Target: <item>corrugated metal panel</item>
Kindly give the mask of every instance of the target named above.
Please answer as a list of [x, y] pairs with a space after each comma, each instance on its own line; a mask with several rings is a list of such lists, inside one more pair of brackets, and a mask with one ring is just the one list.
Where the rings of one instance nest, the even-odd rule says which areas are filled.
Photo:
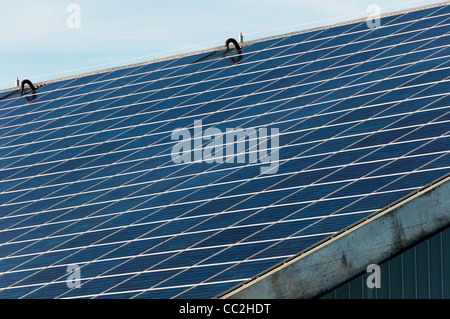
[[381, 282], [381, 288], [368, 288], [367, 284], [367, 280], [371, 273], [365, 273], [357, 277], [324, 295], [323, 299], [450, 299], [450, 227], [402, 253], [380, 264]]

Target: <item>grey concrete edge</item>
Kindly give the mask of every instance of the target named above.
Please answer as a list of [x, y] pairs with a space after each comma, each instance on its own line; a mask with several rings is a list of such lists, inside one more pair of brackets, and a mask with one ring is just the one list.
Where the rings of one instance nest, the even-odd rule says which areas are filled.
[[[191, 52], [174, 55], [128, 65], [114, 67], [82, 73], [77, 75], [72, 75], [46, 81], [42, 81], [34, 83], [36, 86], [44, 84], [47, 84], [64, 80], [73, 79], [89, 75], [107, 72], [138, 66], [145, 65], [162, 61], [189, 56], [197, 54], [212, 52], [223, 50], [226, 46], [218, 46], [211, 48], [203, 49]], [[299, 31], [286, 33], [278, 35], [266, 37], [241, 43], [241, 47], [245, 47], [255, 43], [278, 38], [295, 35], [321, 29], [325, 29], [358, 22], [366, 21], [368, 17], [364, 17], [337, 23], [303, 30]], [[450, 5], [450, 0], [437, 3], [431, 4], [413, 8], [380, 14], [380, 17], [385, 17], [393, 15], [406, 13], [445, 5]], [[4, 89], [0, 89], [0, 93], [17, 89], [17, 86]]]
[[369, 264], [378, 264], [408, 247], [450, 225], [450, 173], [441, 179], [429, 185], [389, 207], [310, 249], [296, 256], [239, 286], [217, 297], [223, 299], [282, 299], [313, 298], [345, 282], [365, 270]]

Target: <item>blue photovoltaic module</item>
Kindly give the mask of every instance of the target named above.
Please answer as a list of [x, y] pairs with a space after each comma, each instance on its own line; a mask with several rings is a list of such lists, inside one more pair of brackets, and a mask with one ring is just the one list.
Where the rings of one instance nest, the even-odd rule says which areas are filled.
[[[379, 27], [371, 28], [363, 20], [255, 41], [243, 45], [240, 57], [202, 52], [52, 82], [36, 90], [36, 98], [29, 103], [24, 97], [4, 97], [0, 104], [0, 298], [212, 298], [325, 239], [450, 172], [450, 81], [450, 6], [442, 5], [382, 16]], [[228, 149], [225, 137], [227, 132], [240, 129], [250, 133], [243, 158], [232, 157], [233, 151], [238, 152], [239, 140]], [[70, 287], [71, 271], [73, 266], [77, 267], [80, 283], [78, 288]], [[173, 155], [177, 147], [185, 155], [185, 161]], [[183, 146], [178, 131], [191, 138]]]

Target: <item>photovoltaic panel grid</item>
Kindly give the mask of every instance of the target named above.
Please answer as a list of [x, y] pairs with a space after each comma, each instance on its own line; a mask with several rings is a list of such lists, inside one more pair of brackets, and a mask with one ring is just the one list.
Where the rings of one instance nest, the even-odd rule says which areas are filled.
[[[203, 52], [52, 82], [36, 91], [36, 98], [29, 103], [22, 97], [0, 99], [0, 298], [212, 298], [319, 242], [450, 172], [449, 55], [450, 8], [447, 4], [383, 16], [379, 27], [370, 29], [364, 20], [252, 42], [243, 46], [240, 61]], [[228, 128], [279, 129], [279, 160], [276, 174], [261, 174], [262, 162], [231, 163], [207, 162], [175, 163], [170, 156], [176, 142], [170, 135], [178, 128], [192, 129], [199, 119], [204, 129], [215, 128], [225, 133]], [[79, 266], [81, 282], [80, 288], [68, 288], [68, 268], [71, 264]]]

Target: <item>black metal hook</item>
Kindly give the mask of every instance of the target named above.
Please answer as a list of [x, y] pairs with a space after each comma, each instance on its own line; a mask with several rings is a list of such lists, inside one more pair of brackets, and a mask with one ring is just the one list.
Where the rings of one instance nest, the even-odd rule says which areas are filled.
[[239, 55], [240, 53], [241, 55], [241, 49], [237, 41], [233, 38], [230, 38], [226, 40], [225, 44], [227, 48], [227, 52], [228, 51], [230, 50], [229, 46], [231, 42], [234, 45], [235, 49]]
[[30, 88], [32, 93], [35, 94], [36, 89], [30, 80], [26, 79], [21, 82], [21, 95], [24, 95], [30, 93], [25, 91], [25, 86], [27, 83]]
[[231, 60], [234, 62], [232, 63], [236, 63], [242, 60], [242, 55], [241, 48], [238, 43], [234, 38], [230, 38], [226, 40], [225, 44], [227, 48], [227, 49], [224, 54], [224, 55], [228, 52], [230, 52], [230, 44], [233, 44], [237, 53], [237, 61], [232, 55]]
[[26, 94], [30, 93], [25, 90], [25, 85], [28, 85], [31, 90], [32, 96], [30, 99], [28, 96], [25, 96], [25, 100], [26, 98], [27, 102], [30, 102], [36, 99], [36, 89], [32, 82], [30, 80], [26, 79], [21, 82], [21, 95], [28, 95]]

